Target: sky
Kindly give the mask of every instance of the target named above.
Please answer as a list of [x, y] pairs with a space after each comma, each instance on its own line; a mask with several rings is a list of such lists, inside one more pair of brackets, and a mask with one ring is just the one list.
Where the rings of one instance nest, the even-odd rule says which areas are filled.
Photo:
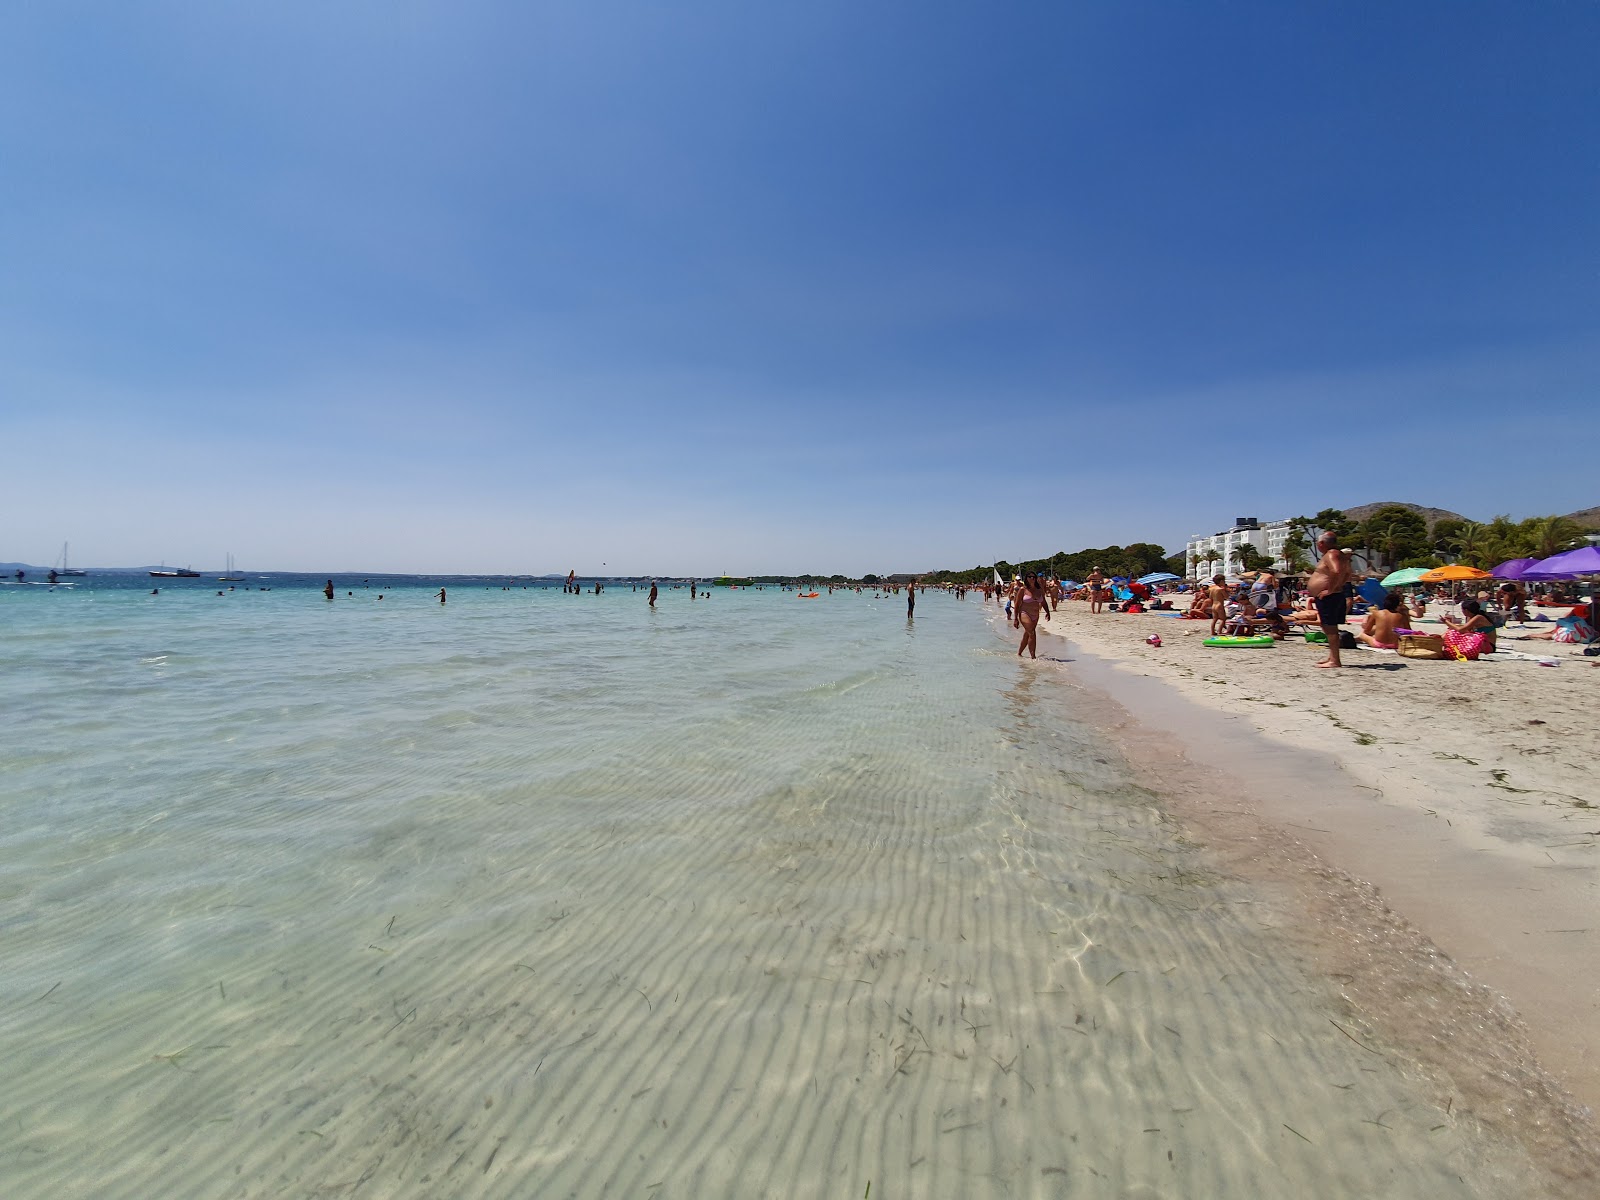
[[1520, 518], [1600, 504], [1593, 464], [1600, 378], [1599, 6], [1576, 3], [897, 3], [536, 3], [55, 3], [12, 7], [0, 55], [0, 559], [50, 563], [70, 539], [74, 565], [194, 564], [262, 570], [669, 574], [914, 571], [1148, 540], [1173, 550], [1246, 514], [1265, 520], [1386, 499]]

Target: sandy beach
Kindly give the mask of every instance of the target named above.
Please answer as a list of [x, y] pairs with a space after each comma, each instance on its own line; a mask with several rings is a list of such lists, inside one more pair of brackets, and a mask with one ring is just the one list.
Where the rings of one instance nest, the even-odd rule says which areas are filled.
[[[1451, 1059], [1452, 1022], [1492, 1026], [1510, 1061], [1524, 1038], [1550, 1076], [1520, 1077], [1518, 1093], [1479, 1097], [1486, 1104], [1518, 1105], [1533, 1092], [1575, 1139], [1588, 1140], [1600, 1094], [1600, 973], [1594, 949], [1600, 930], [1596, 859], [1600, 825], [1593, 771], [1595, 666], [1569, 646], [1504, 639], [1501, 646], [1558, 659], [1557, 668], [1523, 660], [1470, 663], [1408, 660], [1375, 651], [1346, 651], [1344, 671], [1316, 670], [1325, 649], [1293, 638], [1266, 649], [1221, 649], [1202, 646], [1209, 624], [1158, 615], [1090, 614], [1086, 604], [1070, 602], [1045, 625], [1040, 654], [1062, 657], [1146, 761], [1178, 776], [1183, 814], [1247, 868], [1298, 889], [1314, 921], [1334, 919], [1334, 892], [1391, 916], [1355, 933], [1368, 961], [1343, 963], [1347, 999], [1384, 1020], [1419, 1023], [1407, 1034], [1437, 1043], [1433, 1069], [1452, 1076], [1507, 1069]], [[1439, 991], [1422, 998], [1383, 976], [1382, 938], [1415, 938], [1436, 948], [1455, 1016], [1443, 1017]], [[1551, 1078], [1580, 1103], [1569, 1104], [1550, 1086]]]

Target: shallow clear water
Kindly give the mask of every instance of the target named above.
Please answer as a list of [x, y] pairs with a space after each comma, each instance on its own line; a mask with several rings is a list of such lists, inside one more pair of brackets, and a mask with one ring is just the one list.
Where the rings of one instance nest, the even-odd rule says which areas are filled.
[[1070, 703], [1056, 664], [1020, 664], [977, 602], [927, 594], [908, 625], [903, 598], [720, 590], [707, 602], [668, 589], [653, 614], [626, 584], [601, 596], [455, 586], [442, 607], [420, 583], [328, 601], [305, 587], [215, 595], [213, 588], [95, 587], [0, 590], [0, 947], [0, 1192], [8, 1196], [558, 1195], [875, 1196], [1449, 1197], [1503, 1195], [1495, 1164], [1433, 1100], [1331, 1026], [1332, 996], [1281, 951], [1265, 898], [1215, 874]]

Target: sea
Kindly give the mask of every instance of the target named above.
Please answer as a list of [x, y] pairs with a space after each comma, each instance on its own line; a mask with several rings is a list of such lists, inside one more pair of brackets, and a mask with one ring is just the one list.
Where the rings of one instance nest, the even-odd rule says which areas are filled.
[[69, 588], [0, 587], [0, 1196], [17, 1197], [541, 1196], [732, 1197], [1498, 1197], [1518, 1194], [1517, 1165], [1388, 1048], [1350, 1035], [1334, 982], [1315, 975], [1279, 934], [1273, 896], [1219, 868], [1089, 712], [1059, 653], [1023, 662], [992, 604], [927, 591], [909, 619], [903, 594], [714, 588], [708, 600], [665, 582], [653, 611], [637, 584], [612, 582], [601, 595], [523, 579], [335, 576], [331, 603], [318, 577], [250, 574], [237, 583], [93, 575]]

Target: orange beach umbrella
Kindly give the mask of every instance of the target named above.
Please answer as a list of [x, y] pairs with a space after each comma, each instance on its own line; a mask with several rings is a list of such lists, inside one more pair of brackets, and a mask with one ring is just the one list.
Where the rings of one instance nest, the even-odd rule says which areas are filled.
[[1453, 564], [1430, 570], [1420, 576], [1420, 582], [1431, 583], [1478, 580], [1493, 578], [1490, 572], [1458, 564]]

